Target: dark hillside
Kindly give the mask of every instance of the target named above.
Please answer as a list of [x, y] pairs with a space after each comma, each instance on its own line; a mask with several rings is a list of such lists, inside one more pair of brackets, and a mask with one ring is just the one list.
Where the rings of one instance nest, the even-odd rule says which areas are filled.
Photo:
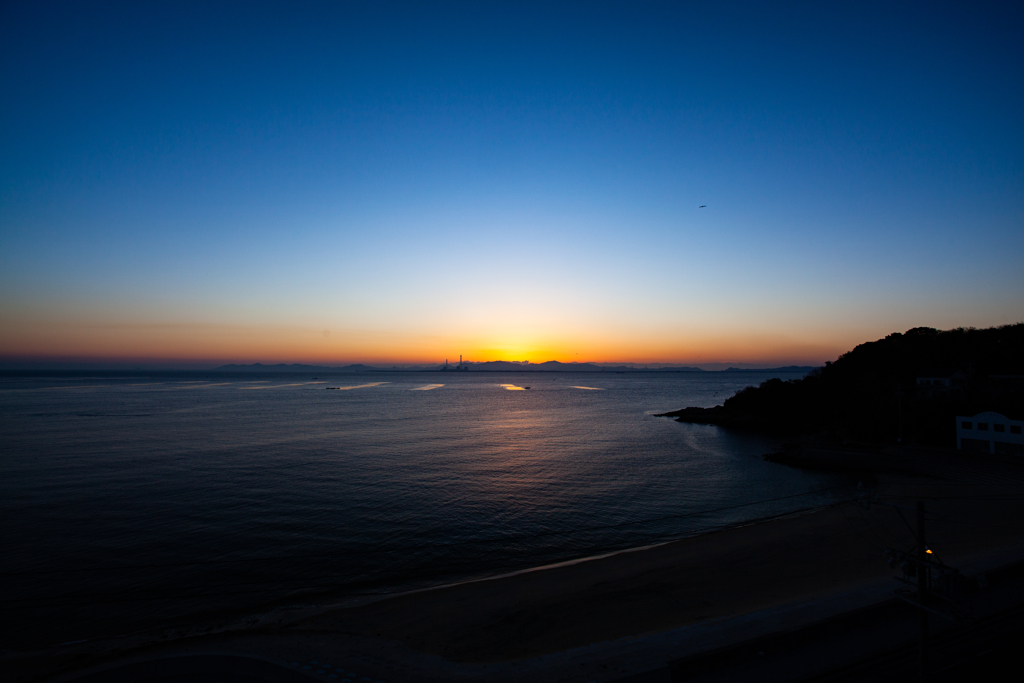
[[[1016, 419], [1024, 418], [1024, 323], [985, 329], [957, 329], [942, 331], [931, 328], [917, 328], [860, 345], [803, 379], [787, 381], [776, 379], [742, 390], [719, 406], [710, 409], [688, 408], [668, 414], [686, 422], [710, 423], [732, 428], [790, 434], [819, 434], [850, 440], [893, 442], [902, 434], [904, 441], [935, 445], [955, 444], [954, 415], [971, 415], [990, 409]], [[916, 384], [919, 376], [958, 372], [956, 384], [948, 389], [929, 391]]]

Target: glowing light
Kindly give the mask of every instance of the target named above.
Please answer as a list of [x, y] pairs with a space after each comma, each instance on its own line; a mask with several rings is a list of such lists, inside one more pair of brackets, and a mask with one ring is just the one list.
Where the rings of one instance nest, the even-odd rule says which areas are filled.
[[[242, 389], [248, 390], [259, 389], [267, 389], [296, 386], [302, 386], [310, 384], [325, 384], [325, 381], [318, 381], [316, 382], [309, 382], [285, 384], [267, 386], [253, 387], [243, 387]], [[376, 386], [374, 385], [360, 385], [363, 386]], [[345, 387], [348, 388], [359, 388], [357, 387]]]

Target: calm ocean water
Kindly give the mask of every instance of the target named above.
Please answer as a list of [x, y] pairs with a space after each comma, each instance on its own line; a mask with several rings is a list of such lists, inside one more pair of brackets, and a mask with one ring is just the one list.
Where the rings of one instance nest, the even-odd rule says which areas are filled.
[[0, 376], [0, 502], [3, 514], [0, 600], [5, 643], [23, 647], [266, 612], [278, 606], [312, 603], [480, 576], [652, 543], [706, 529], [823, 503], [840, 493], [823, 493], [758, 504], [751, 503], [835, 486], [838, 478], [768, 464], [759, 457], [777, 447], [777, 440], [655, 418], [653, 414], [692, 405], [713, 406], [739, 389], [773, 376], [763, 373], [654, 373], [647, 375], [600, 373], [434, 373], [330, 375], [173, 374]]

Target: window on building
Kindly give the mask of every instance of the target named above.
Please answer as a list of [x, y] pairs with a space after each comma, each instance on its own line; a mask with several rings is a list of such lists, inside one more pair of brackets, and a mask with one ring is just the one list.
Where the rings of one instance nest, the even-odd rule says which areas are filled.
[[996, 432], [1001, 432], [999, 433], [1005, 432], [1005, 425], [1001, 424], [995, 424], [993, 425], [995, 433]]
[[1021, 434], [1021, 427], [1018, 425], [1011, 425], [1010, 428], [1010, 432], [1013, 434]]
[[972, 422], [968, 421], [962, 421], [961, 425], [962, 429], [963, 429], [967, 430], [972, 429]]
[[977, 429], [983, 431], [987, 431], [988, 429], [988, 423], [979, 422], [978, 424], [977, 422]]

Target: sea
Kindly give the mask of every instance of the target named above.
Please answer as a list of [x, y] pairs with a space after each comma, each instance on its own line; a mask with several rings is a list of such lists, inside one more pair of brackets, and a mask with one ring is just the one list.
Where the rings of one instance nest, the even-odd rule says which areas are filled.
[[162, 372], [100, 373], [0, 374], [0, 560], [3, 649], [37, 648], [75, 641], [236, 623], [266, 623], [294, 607], [336, 604], [616, 552], [826, 504], [844, 495], [842, 477], [768, 463], [761, 457], [779, 447], [780, 439], [679, 422], [655, 415], [688, 406], [711, 406], [770, 377], [797, 379], [799, 374], [755, 372], [509, 373], [473, 372], [373, 372], [338, 375]]

